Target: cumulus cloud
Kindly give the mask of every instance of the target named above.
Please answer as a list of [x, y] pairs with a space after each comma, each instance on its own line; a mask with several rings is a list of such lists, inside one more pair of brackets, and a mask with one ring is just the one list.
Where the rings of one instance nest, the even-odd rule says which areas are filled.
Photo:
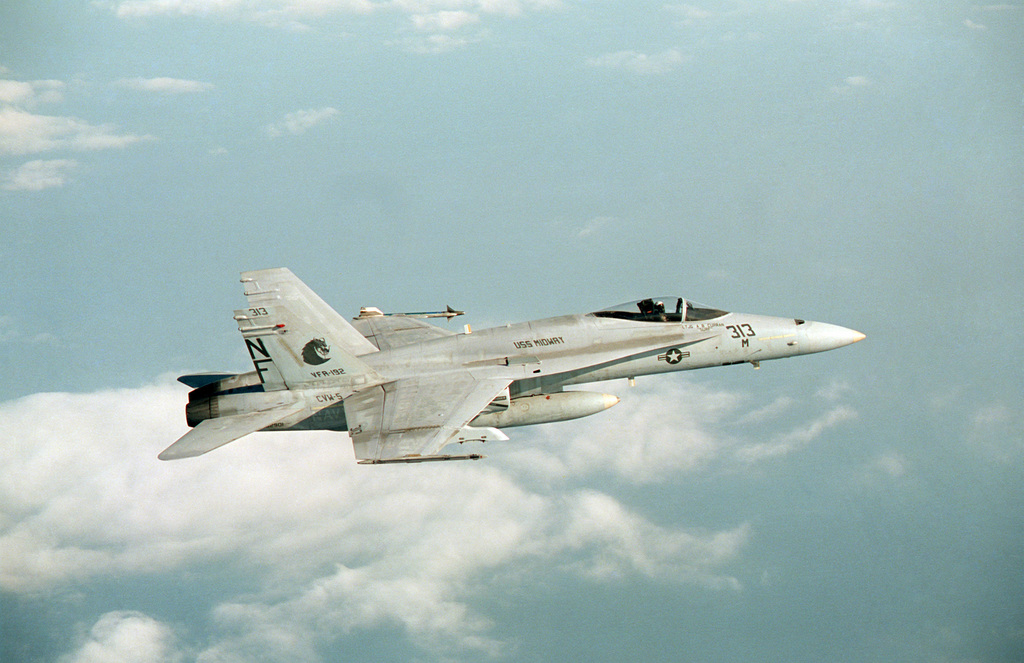
[[[744, 398], [739, 394], [713, 389], [686, 381], [664, 380], [654, 383], [648, 378], [621, 394], [622, 402], [606, 412], [585, 419], [539, 427], [533, 433], [541, 442], [526, 448], [515, 447], [506, 455], [523, 472], [547, 479], [598, 472], [614, 474], [629, 481], [642, 484], [655, 482], [706, 466], [737, 443], [719, 425], [727, 417], [736, 416]], [[597, 385], [614, 390], [611, 385]]]
[[415, 29], [423, 31], [454, 31], [471, 24], [478, 23], [480, 19], [478, 15], [464, 10], [446, 10], [425, 14], [415, 14], [410, 17]]
[[[511, 565], [560, 567], [593, 579], [636, 575], [729, 588], [736, 583], [719, 569], [736, 555], [746, 537], [737, 525], [722, 531], [696, 531], [661, 525], [618, 504], [612, 495], [563, 487], [546, 492], [529, 490], [512, 467], [486, 461], [451, 465], [371, 468], [356, 465], [345, 434], [307, 433], [257, 434], [199, 459], [170, 463], [158, 462], [154, 455], [186, 430], [182, 421], [183, 389], [166, 381], [149, 387], [84, 394], [41, 394], [0, 405], [0, 461], [6, 469], [0, 480], [0, 588], [15, 592], [51, 591], [109, 576], [179, 573], [190, 566], [226, 563], [261, 575], [268, 594], [245, 597], [225, 596], [212, 616], [226, 636], [213, 648], [241, 650], [270, 648], [268, 622], [289, 624], [288, 631], [313, 642], [323, 630], [349, 630], [399, 622], [422, 647], [454, 646], [493, 653], [503, 646], [489, 635], [490, 621], [471, 606], [476, 586], [486, 575]], [[295, 643], [280, 644], [283, 660]]]
[[78, 162], [70, 159], [56, 159], [54, 160], [34, 160], [26, 163], [6, 175], [2, 186], [4, 190], [15, 191], [39, 191], [44, 189], [62, 186], [67, 180], [69, 172], [78, 166]]
[[81, 151], [123, 148], [144, 141], [153, 140], [154, 136], [120, 133], [113, 124], [95, 125], [79, 118], [39, 115], [13, 107], [0, 108], [0, 154], [21, 155], [53, 151], [62, 149]]
[[[135, 143], [154, 140], [153, 136], [121, 132], [114, 124], [96, 124], [74, 117], [39, 114], [33, 111], [38, 105], [63, 102], [64, 83], [56, 80], [22, 81], [0, 79], [0, 155], [19, 156], [59, 151], [89, 151], [124, 148]], [[0, 175], [0, 188], [7, 191], [39, 191], [63, 186], [68, 180], [71, 171], [80, 165], [73, 158], [31, 160]]]
[[621, 503], [607, 495], [596, 491], [583, 491], [570, 501], [564, 537], [570, 550], [586, 550], [588, 554], [573, 564], [583, 575], [599, 579], [619, 579], [635, 571], [649, 578], [694, 582], [717, 588], [740, 589], [740, 583], [733, 577], [716, 575], [708, 571], [715, 566], [733, 560], [748, 537], [750, 526], [746, 524], [710, 535], [662, 528], [623, 507]]
[[684, 63], [686, 59], [680, 50], [672, 48], [659, 53], [650, 55], [637, 51], [627, 50], [615, 52], [586, 59], [587, 64], [594, 67], [614, 69], [645, 75], [665, 74], [674, 70]]
[[63, 101], [64, 82], [54, 80], [28, 81], [0, 80], [0, 104], [7, 104], [30, 108], [45, 103], [58, 103]]
[[266, 126], [265, 130], [268, 136], [275, 138], [285, 135], [302, 135], [312, 128], [325, 122], [338, 115], [339, 111], [331, 106], [317, 109], [299, 110], [286, 114], [281, 121]]
[[156, 78], [126, 78], [115, 81], [114, 85], [134, 90], [167, 94], [186, 94], [206, 92], [215, 88], [213, 84], [205, 82], [164, 77]]
[[[167, 577], [220, 568], [252, 577], [256, 591], [221, 590], [205, 617], [211, 640], [197, 647], [197, 660], [318, 660], [318, 644], [357, 631], [398, 625], [414, 644], [433, 655], [501, 655], [510, 651], [479, 602], [493, 591], [493, 578], [516, 577], [519, 584], [561, 572], [595, 584], [637, 578], [702, 587], [709, 591], [743, 591], [730, 566], [742, 557], [753, 527], [741, 520], [713, 528], [666, 523], [621, 501], [607, 486], [588, 485], [611, 472], [626, 484], [643, 485], [726, 461], [743, 441], [723, 432], [725, 422], [749, 409], [745, 396], [666, 379], [660, 388], [637, 386], [628, 402], [600, 415], [576, 422], [509, 431], [514, 439], [493, 450], [490, 459], [471, 463], [375, 467], [355, 465], [350, 441], [343, 432], [257, 433], [197, 459], [160, 463], [155, 455], [187, 430], [182, 413], [187, 390], [167, 378], [147, 387], [82, 394], [39, 394], [0, 405], [0, 465], [0, 549], [0, 590], [22, 594], [52, 594], [115, 578]], [[69, 661], [86, 661], [134, 639], [155, 644], [155, 660], [174, 660], [174, 635], [153, 619], [134, 613], [110, 613], [99, 620]], [[814, 436], [815, 420], [787, 432], [803, 444]]]
[[142, 613], [127, 611], [115, 611], [103, 615], [93, 626], [76, 651], [60, 659], [60, 663], [171, 663], [184, 660], [183, 653], [175, 649], [175, 638], [171, 628]]

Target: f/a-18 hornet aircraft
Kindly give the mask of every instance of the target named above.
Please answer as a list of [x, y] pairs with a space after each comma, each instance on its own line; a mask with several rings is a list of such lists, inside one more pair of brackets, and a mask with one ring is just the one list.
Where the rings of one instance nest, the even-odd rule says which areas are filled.
[[364, 308], [350, 324], [285, 267], [242, 273], [248, 307], [233, 314], [256, 370], [240, 374], [199, 374], [178, 378], [192, 389], [185, 412], [190, 431], [158, 455], [163, 461], [201, 455], [258, 430], [348, 430], [359, 464], [403, 463], [482, 458], [478, 453], [443, 454], [444, 447], [456, 442], [507, 440], [502, 428], [568, 420], [598, 413], [620, 402], [614, 395], [562, 389], [566, 386], [682, 370], [747, 363], [826, 351], [860, 341], [865, 335], [837, 325], [795, 319], [726, 312], [678, 297], [651, 297], [586, 314], [561, 316], [458, 334], [422, 321], [426, 317], [453, 317], [463, 313], [452, 309], [435, 313], [386, 314], [375, 308]]

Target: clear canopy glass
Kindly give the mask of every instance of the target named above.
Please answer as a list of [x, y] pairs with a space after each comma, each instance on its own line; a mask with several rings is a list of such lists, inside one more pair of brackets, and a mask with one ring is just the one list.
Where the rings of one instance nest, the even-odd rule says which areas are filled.
[[646, 322], [687, 322], [708, 320], [724, 316], [727, 312], [679, 297], [652, 297], [625, 303], [594, 312], [594, 316]]

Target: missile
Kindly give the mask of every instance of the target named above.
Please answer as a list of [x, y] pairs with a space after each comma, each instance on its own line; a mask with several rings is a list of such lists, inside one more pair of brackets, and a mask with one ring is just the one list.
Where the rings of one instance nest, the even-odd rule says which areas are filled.
[[583, 417], [598, 413], [618, 403], [620, 399], [613, 395], [581, 391], [568, 391], [555, 393], [526, 396], [512, 399], [509, 406], [506, 410], [480, 414], [470, 424], [475, 427], [489, 427], [500, 428], [529, 425], [569, 420]]
[[444, 311], [433, 311], [390, 313], [384, 313], [379, 307], [361, 307], [359, 315], [356, 320], [372, 317], [403, 317], [426, 318], [438, 318], [442, 317], [448, 320], [454, 317], [464, 315], [465, 311], [457, 310], [448, 305]]

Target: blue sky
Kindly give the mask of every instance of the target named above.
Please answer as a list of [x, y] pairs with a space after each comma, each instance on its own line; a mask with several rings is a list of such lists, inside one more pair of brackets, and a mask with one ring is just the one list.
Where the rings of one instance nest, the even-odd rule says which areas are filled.
[[[636, 660], [750, 661], [1017, 661], [1024, 657], [1024, 475], [1024, 365], [1019, 348], [1024, 286], [1024, 5], [1009, 3], [805, 0], [657, 3], [544, 1], [145, 0], [53, 1], [0, 7], [0, 261], [6, 281], [0, 327], [0, 659], [33, 661]], [[869, 339], [843, 351], [765, 364], [759, 372], [736, 367], [602, 385], [623, 399], [613, 410], [577, 422], [515, 430], [480, 463], [394, 468], [356, 467], [345, 434], [258, 434], [195, 461], [160, 464], [154, 456], [184, 432], [182, 372], [248, 368], [230, 312], [242, 302], [239, 271], [287, 265], [345, 316], [368, 304], [396, 311], [457, 306], [475, 327], [589, 310], [651, 294], [676, 293], [726, 309], [828, 321], [864, 331]]]

